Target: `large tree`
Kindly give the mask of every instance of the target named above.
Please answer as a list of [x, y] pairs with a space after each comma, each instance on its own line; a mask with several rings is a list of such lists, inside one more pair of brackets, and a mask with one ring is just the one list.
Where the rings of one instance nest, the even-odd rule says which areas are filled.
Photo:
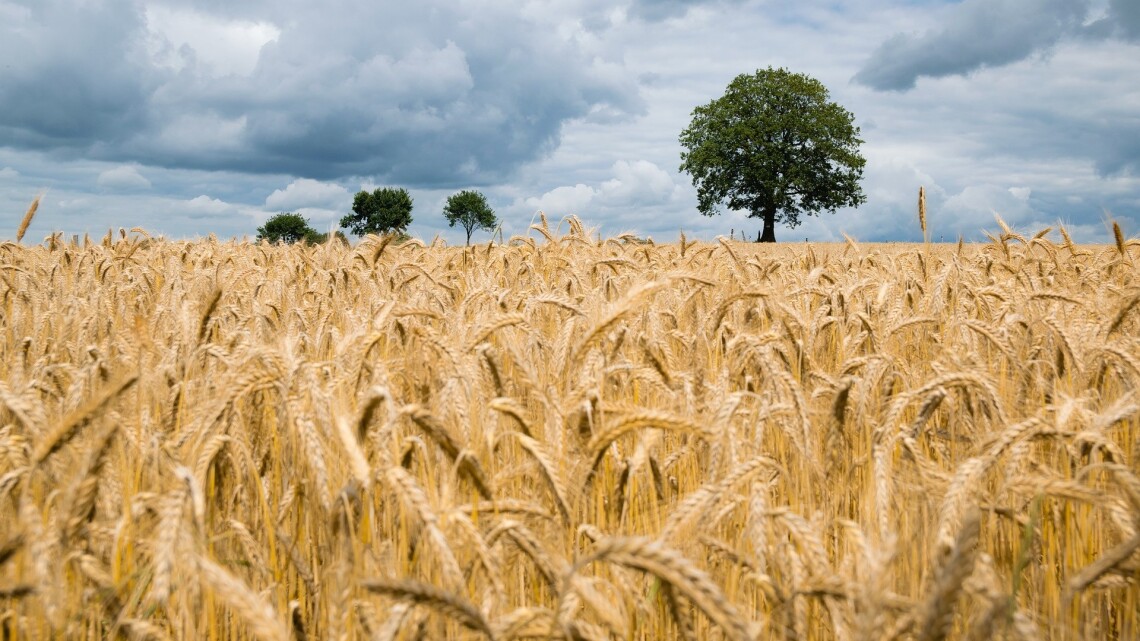
[[493, 230], [498, 223], [495, 213], [481, 192], [470, 190], [464, 190], [449, 197], [443, 212], [451, 227], [454, 227], [457, 223], [465, 229], [467, 237], [466, 241], [469, 246], [472, 233], [475, 229]]
[[405, 188], [378, 188], [372, 192], [360, 191], [355, 195], [352, 209], [353, 213], [343, 217], [340, 222], [340, 226], [348, 229], [357, 236], [395, 232], [403, 233], [412, 221], [413, 200]]
[[698, 194], [698, 211], [712, 217], [721, 203], [763, 220], [764, 226], [757, 242], [775, 242], [775, 223], [780, 222], [794, 228], [800, 223], [800, 214], [814, 215], [823, 210], [833, 212], [840, 207], [860, 205], [866, 201], [859, 183], [866, 160], [857, 151], [862, 142], [851, 112], [831, 101], [825, 85], [806, 75], [770, 68], [734, 78], [723, 96], [695, 109], [691, 125], [680, 134], [682, 171], [690, 173]]

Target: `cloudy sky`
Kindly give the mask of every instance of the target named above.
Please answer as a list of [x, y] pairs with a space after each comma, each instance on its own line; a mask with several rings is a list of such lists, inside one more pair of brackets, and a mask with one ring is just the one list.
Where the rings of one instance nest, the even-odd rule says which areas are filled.
[[679, 173], [679, 136], [695, 107], [720, 96], [733, 76], [773, 65], [808, 74], [823, 82], [863, 129], [866, 205], [806, 219], [798, 228], [777, 227], [779, 240], [842, 240], [842, 231], [864, 241], [918, 239], [915, 198], [924, 184], [934, 240], [981, 239], [997, 213], [1018, 229], [1033, 231], [1062, 221], [1079, 241], [1107, 240], [1106, 219], [1119, 220], [1128, 235], [1140, 235], [1140, 3], [1135, 0], [801, 0], [558, 0], [514, 2], [481, 0], [328, 0], [0, 0], [0, 238], [11, 238], [29, 202], [38, 192], [46, 195], [25, 240], [37, 242], [52, 231], [101, 235], [109, 228], [137, 226], [172, 237], [254, 235], [258, 225], [277, 211], [299, 211], [324, 231], [349, 211], [354, 192], [386, 185], [407, 186], [415, 199], [413, 235], [462, 243], [463, 231], [447, 227], [440, 211], [448, 194], [467, 187], [483, 190], [503, 221], [505, 235], [524, 234], [540, 209], [555, 220], [572, 213], [607, 235], [629, 231], [671, 241], [680, 232], [707, 239], [743, 230], [754, 238], [762, 225], [740, 212], [702, 218], [689, 177]]

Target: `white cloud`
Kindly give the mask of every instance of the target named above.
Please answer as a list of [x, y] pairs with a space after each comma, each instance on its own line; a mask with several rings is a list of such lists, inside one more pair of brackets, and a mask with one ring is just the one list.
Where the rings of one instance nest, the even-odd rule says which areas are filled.
[[186, 202], [186, 208], [192, 211], [199, 212], [205, 214], [219, 214], [227, 212], [231, 210], [233, 206], [221, 200], [204, 195], [200, 195]]
[[346, 208], [352, 203], [352, 195], [343, 187], [337, 184], [302, 178], [293, 181], [284, 189], [277, 189], [265, 199], [265, 208], [276, 211], [294, 211], [304, 208], [330, 209], [339, 208]]
[[141, 174], [136, 167], [123, 165], [101, 172], [96, 181], [97, 185], [101, 188], [106, 189], [130, 190], [147, 189], [151, 188], [151, 182]]
[[255, 223], [260, 222], [268, 218], [268, 214], [257, 208], [244, 205], [205, 195], [200, 195], [188, 200], [174, 202], [169, 205], [170, 215], [177, 216], [182, 216], [191, 220], [210, 220], [225, 221], [227, 225], [232, 225], [236, 221], [245, 221], [251, 231]]
[[590, 211], [590, 206], [597, 194], [597, 190], [584, 184], [579, 183], [573, 186], [561, 186], [553, 189], [536, 198], [532, 197], [525, 200], [526, 205], [531, 209], [544, 212], [549, 216], [577, 215], [584, 218], [591, 216], [594, 212]]
[[10, 167], [4, 166], [6, 167], [0, 168], [0, 178], [9, 179], [14, 179], [20, 176], [20, 172]]
[[642, 160], [633, 161], [619, 160], [612, 165], [610, 173], [613, 177], [594, 187], [581, 183], [571, 186], [560, 186], [545, 192], [541, 197], [525, 198], [525, 206], [542, 211], [551, 216], [577, 215], [581, 217], [598, 217], [611, 221], [616, 208], [625, 208], [625, 215], [635, 215], [640, 209], [666, 203], [675, 197], [678, 191], [672, 176], [650, 161]]
[[1030, 200], [1013, 193], [1014, 189], [991, 185], [970, 185], [947, 199], [937, 213], [949, 220], [954, 220], [956, 229], [962, 229], [970, 225], [975, 225], [974, 233], [979, 229], [994, 229], [998, 227], [994, 217], [998, 215], [1011, 226], [1030, 222], [1043, 216], [1041, 212], [1035, 211]]
[[1007, 191], [1019, 200], [1026, 201], [1028, 200], [1032, 192], [1031, 188], [1025, 187], [1010, 187]]
[[621, 159], [612, 166], [614, 178], [603, 183], [599, 191], [606, 202], [612, 205], [634, 203], [645, 205], [667, 202], [674, 194], [674, 181], [672, 176], [652, 162], [641, 160], [630, 162]]
[[249, 75], [256, 66], [262, 46], [280, 38], [281, 31], [275, 24], [260, 21], [230, 20], [184, 8], [174, 8], [157, 4], [148, 4], [145, 9], [146, 25], [148, 32], [147, 49], [156, 65], [178, 71], [195, 61], [205, 64], [209, 70], [218, 75], [232, 74], [242, 76]]

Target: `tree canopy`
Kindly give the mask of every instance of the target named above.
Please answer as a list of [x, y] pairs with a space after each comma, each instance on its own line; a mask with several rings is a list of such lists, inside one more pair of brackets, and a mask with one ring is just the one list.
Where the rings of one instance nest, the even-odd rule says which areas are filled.
[[340, 226], [348, 229], [357, 236], [395, 232], [403, 233], [412, 221], [413, 200], [405, 188], [378, 188], [372, 192], [360, 191], [355, 195], [351, 214], [344, 216], [340, 221]]
[[265, 224], [257, 229], [257, 240], [266, 240], [272, 243], [283, 242], [290, 244], [303, 240], [313, 242], [320, 234], [308, 224], [308, 220], [299, 214], [288, 212], [283, 212], [270, 217]]
[[800, 214], [814, 215], [823, 210], [834, 213], [839, 207], [860, 205], [866, 201], [860, 184], [866, 160], [859, 154], [860, 130], [853, 124], [854, 115], [829, 99], [828, 89], [816, 79], [782, 69], [767, 69], [735, 77], [723, 96], [693, 110], [692, 123], [680, 134], [682, 170], [690, 174], [698, 193], [698, 211], [712, 217], [723, 202], [729, 209], [749, 212], [749, 216], [763, 219], [764, 227], [758, 241], [775, 242], [775, 223], [780, 222], [794, 228], [800, 224]]
[[470, 244], [472, 232], [476, 229], [493, 230], [498, 223], [495, 213], [482, 193], [472, 190], [464, 190], [450, 196], [443, 211], [445, 218], [449, 221], [449, 226], [454, 227], [457, 223], [465, 229], [467, 237], [466, 242]]
[[[308, 220], [299, 214], [288, 212], [283, 212], [269, 218], [264, 225], [257, 229], [257, 240], [266, 240], [272, 243], [283, 242], [287, 244], [291, 244], [302, 241], [311, 244], [322, 244], [329, 240], [331, 234], [319, 232], [308, 224]], [[334, 231], [331, 235], [344, 243], [347, 239], [341, 231]]]

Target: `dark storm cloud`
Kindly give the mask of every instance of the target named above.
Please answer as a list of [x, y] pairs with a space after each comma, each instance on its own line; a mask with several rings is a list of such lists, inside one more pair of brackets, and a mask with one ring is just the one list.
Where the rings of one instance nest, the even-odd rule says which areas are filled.
[[105, 3], [26, 2], [0, 8], [0, 62], [0, 143], [28, 148], [77, 150], [88, 147], [96, 140], [115, 137], [144, 119], [146, 96], [153, 87], [149, 74], [131, 55], [139, 47], [143, 21], [131, 0], [110, 0]]
[[[1004, 131], [993, 130], [989, 133], [994, 151], [1031, 159], [1038, 157], [1075, 158], [1083, 157], [1091, 160], [1097, 175], [1110, 176], [1125, 174], [1140, 175], [1140, 118], [1121, 113], [1117, 109], [1105, 110], [1090, 109], [1085, 113], [1075, 110], [1064, 112], [1058, 109], [1015, 107], [1009, 111], [1014, 116]], [[1098, 99], [1108, 102], [1113, 99], [1106, 95]], [[1098, 100], [1090, 95], [1084, 100]], [[1036, 140], [1025, 140], [1032, 135]], [[1051, 132], [1047, 136], [1040, 132]]]
[[1140, 39], [1140, 3], [1135, 0], [1110, 0], [1108, 16], [1089, 25], [1088, 31], [1093, 34], [1115, 36], [1133, 40]]
[[506, 178], [521, 165], [544, 156], [557, 145], [562, 125], [573, 118], [627, 118], [644, 111], [635, 80], [567, 38], [561, 38], [541, 19], [492, 2], [460, 12], [450, 3], [255, 3], [178, 2], [162, 5], [164, 10], [185, 12], [172, 22], [181, 28], [228, 29], [226, 20], [276, 31], [277, 38], [266, 43], [248, 75], [223, 68], [228, 57], [199, 44], [178, 42], [150, 28], [137, 3], [123, 0], [95, 4], [39, 0], [16, 5], [0, 30], [0, 53], [14, 64], [0, 68], [0, 144], [61, 155], [171, 167], [286, 174], [323, 179], [362, 176], [423, 185], [482, 184]]
[[[1109, 80], [1070, 80], [1068, 87], [1049, 88], [1031, 80], [1007, 79], [1010, 91], [999, 98], [996, 79], [977, 89], [978, 95], [990, 95], [985, 104], [991, 112], [975, 113], [956, 119], [949, 116], [943, 126], [952, 127], [961, 138], [969, 140], [987, 155], [1002, 156], [1036, 163], [1040, 158], [1087, 159], [1098, 176], [1109, 177], [1125, 174], [1140, 175], [1140, 118], [1129, 112], [1128, 98], [1121, 100], [1119, 88]], [[1086, 72], [1092, 76], [1099, 72], [1091, 69]]]
[[1118, 23], [1120, 30], [1128, 37], [1134, 39], [1140, 39], [1140, 4], [1134, 0], [1113, 0], [1111, 4], [1113, 13]]
[[965, 0], [951, 12], [944, 26], [920, 35], [899, 33], [882, 43], [854, 77], [855, 81], [878, 90], [908, 90], [914, 88], [918, 77], [941, 77], [968, 73], [984, 67], [999, 66], [1015, 62], [1054, 45], [1061, 37], [1077, 30], [1088, 10], [1088, 0]]

